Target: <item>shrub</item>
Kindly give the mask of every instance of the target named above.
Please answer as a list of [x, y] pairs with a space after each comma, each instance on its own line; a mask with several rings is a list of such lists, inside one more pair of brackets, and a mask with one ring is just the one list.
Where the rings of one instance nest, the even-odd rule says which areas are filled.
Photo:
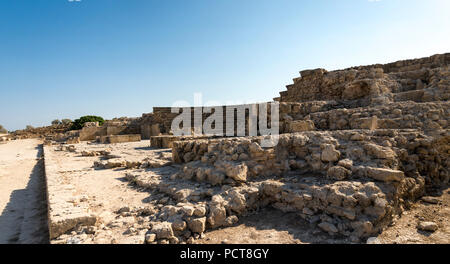
[[72, 122], [72, 120], [70, 119], [62, 119], [61, 123], [62, 121], [62, 124], [67, 125], [71, 124]]
[[51, 124], [53, 125], [57, 125], [61, 124], [61, 121], [58, 119], [56, 119], [52, 121]]
[[71, 130], [77, 130], [82, 129], [85, 123], [88, 122], [99, 122], [99, 125], [103, 125], [104, 121], [105, 121], [102, 117], [96, 116], [84, 116], [77, 119], [72, 123]]
[[30, 125], [27, 125], [26, 128], [26, 130], [30, 130], [35, 128], [34, 127]]
[[5, 134], [9, 133], [8, 132], [1, 124], [0, 126], [0, 133]]

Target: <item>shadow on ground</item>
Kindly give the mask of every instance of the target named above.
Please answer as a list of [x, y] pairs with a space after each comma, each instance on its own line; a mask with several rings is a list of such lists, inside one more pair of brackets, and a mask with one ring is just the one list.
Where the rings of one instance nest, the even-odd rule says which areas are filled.
[[[12, 192], [8, 203], [0, 216], [0, 243], [39, 244], [49, 243], [47, 216], [47, 203], [45, 182], [43, 154], [42, 145], [37, 146], [37, 162], [33, 169], [28, 183], [25, 189], [17, 190]], [[17, 170], [22, 169], [18, 166]]]

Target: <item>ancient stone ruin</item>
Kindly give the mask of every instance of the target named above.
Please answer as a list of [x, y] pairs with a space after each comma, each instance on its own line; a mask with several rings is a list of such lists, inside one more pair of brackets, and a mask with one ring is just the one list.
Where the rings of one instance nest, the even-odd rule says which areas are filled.
[[[236, 225], [242, 217], [258, 213], [261, 209], [269, 207], [285, 212], [297, 213], [298, 217], [312, 224], [330, 236], [342, 237], [350, 242], [364, 242], [370, 237], [377, 236], [430, 190], [448, 186], [450, 161], [450, 106], [450, 53], [425, 58], [378, 65], [363, 66], [329, 72], [323, 69], [306, 70], [273, 101], [279, 102], [279, 141], [275, 147], [262, 147], [261, 142], [267, 135], [222, 137], [207, 135], [176, 136], [172, 134], [171, 123], [178, 113], [173, 113], [169, 107], [155, 107], [152, 112], [139, 118], [89, 125], [79, 131], [62, 133], [49, 139], [44, 149], [48, 196], [50, 237], [54, 243], [80, 242], [91, 241], [101, 233], [117, 229], [136, 238], [139, 243], [193, 243], [208, 231]], [[144, 207], [126, 203], [106, 217], [102, 212], [97, 214], [86, 197], [73, 196], [80, 193], [69, 180], [71, 174], [96, 176], [109, 171], [112, 175], [122, 175], [127, 182], [145, 192], [148, 197]], [[64, 165], [64, 160], [88, 161], [91, 166], [82, 166], [83, 172], [73, 172], [81, 167]], [[150, 145], [136, 145], [142, 140], [150, 140]], [[203, 121], [210, 114], [203, 114]]]

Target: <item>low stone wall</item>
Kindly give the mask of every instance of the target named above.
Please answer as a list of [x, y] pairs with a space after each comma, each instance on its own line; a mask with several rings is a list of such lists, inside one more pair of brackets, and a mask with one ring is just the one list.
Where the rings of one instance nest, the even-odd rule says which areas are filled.
[[90, 226], [95, 225], [97, 218], [93, 215], [89, 213], [88, 208], [81, 205], [76, 205], [75, 200], [77, 198], [75, 194], [76, 191], [72, 185], [64, 183], [60, 173], [58, 172], [57, 165], [54, 160], [52, 147], [44, 146], [45, 177], [47, 190], [48, 212], [48, 217], [49, 233], [50, 239], [54, 239], [79, 225]]
[[[153, 113], [143, 115], [141, 122], [141, 132], [146, 137], [158, 136], [160, 133], [167, 135], [171, 132], [172, 121], [181, 114], [181, 109], [179, 113], [172, 113], [172, 107], [153, 107]], [[190, 108], [191, 114], [191, 129], [194, 130], [194, 113], [197, 111], [202, 113], [201, 116], [202, 117], [201, 124], [204, 124], [205, 120], [215, 113], [215, 108], [221, 109], [223, 116], [223, 135], [226, 135], [227, 131], [227, 115], [233, 122], [233, 130], [230, 129], [234, 134], [230, 136], [237, 136], [238, 114], [237, 107], [246, 107], [245, 114], [243, 110], [242, 113], [246, 116], [242, 119], [246, 122], [245, 132], [248, 136], [249, 108], [256, 105], [257, 109], [256, 113], [258, 113], [258, 105], [254, 104], [250, 104], [248, 105], [240, 105], [218, 106], [212, 107], [214, 110], [210, 110], [211, 107], [192, 107]], [[267, 104], [268, 119], [267, 122], [270, 122], [270, 114], [271, 108], [269, 104], [271, 102], [264, 102], [263, 104]], [[229, 113], [227, 113], [227, 108], [229, 109]]]
[[152, 136], [150, 139], [150, 146], [154, 148], [172, 148], [172, 143], [175, 141], [193, 140], [196, 139], [204, 139], [211, 138], [208, 136], [180, 136], [166, 135], [162, 135], [160, 136]]
[[[420, 103], [414, 102], [405, 102], [389, 103], [378, 106], [369, 107], [368, 105], [354, 104], [352, 102], [332, 101], [317, 101], [297, 103], [295, 102], [281, 102], [279, 106], [279, 133], [288, 133], [315, 130], [334, 130], [357, 129], [422, 129], [426, 130], [445, 129], [449, 127], [450, 105], [449, 101]], [[167, 118], [165, 122], [171, 123], [175, 115], [170, 114], [169, 108], [157, 110], [162, 111], [159, 115]], [[151, 127], [152, 131], [157, 131], [160, 135], [159, 124], [153, 124]], [[148, 134], [155, 134], [150, 132], [150, 125], [147, 126]], [[162, 131], [165, 131], [170, 128], [166, 126]], [[246, 127], [246, 134], [248, 131], [248, 127]], [[312, 121], [313, 124], [307, 123]], [[374, 118], [378, 120], [370, 120]]]
[[[277, 147], [262, 149], [259, 143], [263, 137], [184, 141], [173, 142], [173, 157], [175, 162], [186, 163], [178, 174], [171, 177], [174, 179], [207, 183], [214, 186], [235, 186], [227, 191], [223, 191], [209, 204], [210, 218], [215, 218], [215, 212], [221, 212], [221, 220], [209, 219], [211, 227], [226, 225], [225, 218], [240, 214], [268, 204], [284, 211], [300, 212], [305, 218], [318, 223], [321, 228], [329, 232], [358, 237], [373, 235], [390, 223], [394, 216], [402, 212], [411, 202], [423, 195], [426, 185], [445, 185], [449, 183], [449, 152], [450, 132], [441, 130], [432, 135], [428, 135], [416, 130], [360, 130], [356, 131], [308, 132], [281, 135]], [[174, 188], [170, 188], [166, 191], [176, 198], [183, 192]]]
[[141, 135], [139, 134], [136, 134], [132, 135], [116, 135], [102, 136], [97, 138], [97, 141], [104, 144], [121, 143], [130, 142], [134, 142], [141, 141]]
[[96, 140], [97, 137], [100, 136], [106, 135], [106, 128], [104, 127], [91, 126], [87, 127], [83, 127], [80, 131], [79, 136], [81, 141], [89, 141]]
[[[335, 130], [358, 129], [369, 129], [373, 121], [374, 123], [374, 129], [410, 129], [433, 130], [445, 129], [449, 128], [450, 122], [450, 102], [441, 102], [419, 103], [410, 102], [408, 103], [397, 103], [389, 104], [377, 107], [345, 109], [335, 109], [328, 111], [312, 113], [304, 118], [313, 120], [315, 127], [319, 130]], [[377, 120], [372, 121], [373, 117]]]
[[141, 134], [140, 126], [137, 123], [137, 121], [129, 122], [107, 121], [101, 126], [87, 126], [82, 128], [79, 132], [79, 136], [81, 141], [90, 141], [95, 140], [99, 137], [113, 136], [120, 135], [130, 135]]
[[[448, 183], [449, 174], [447, 166], [448, 156], [447, 150], [450, 132], [444, 130], [436, 131], [436, 135], [430, 136], [416, 130], [352, 130], [354, 131], [306, 132], [280, 135], [278, 146], [265, 149], [259, 145], [262, 137], [177, 141], [173, 142], [172, 154], [174, 162], [181, 163], [198, 162], [193, 167], [209, 166], [228, 175], [232, 175], [231, 170], [243, 166], [245, 177], [280, 175], [291, 170], [307, 173], [326, 174], [331, 167], [336, 166], [340, 163], [350, 163], [350, 170], [354, 173], [350, 173], [344, 178], [354, 177], [359, 178], [367, 175], [362, 168], [367, 167], [382, 168], [394, 170], [404, 170], [408, 177], [414, 177], [418, 174], [427, 177], [432, 177], [429, 182], [441, 182]], [[431, 172], [440, 171], [436, 174]]]
[[399, 188], [392, 188], [392, 184], [382, 183], [349, 181], [335, 182], [317, 181], [310, 177], [296, 180], [292, 177], [286, 177], [283, 181], [267, 180], [252, 182], [238, 186], [223, 185], [223, 187], [210, 188], [202, 183], [196, 185], [196, 189], [188, 188], [188, 184], [181, 179], [152, 179], [146, 176], [129, 173], [126, 178], [138, 185], [168, 194], [177, 202], [174, 206], [164, 206], [154, 214], [156, 219], [149, 234], [154, 234], [153, 240], [173, 239], [173, 237], [183, 237], [187, 233], [186, 240], [191, 235], [198, 235], [209, 229], [231, 226], [238, 222], [239, 218], [266, 206], [272, 206], [284, 212], [296, 212], [304, 219], [312, 223], [317, 223], [320, 228], [333, 235], [338, 234], [348, 236], [357, 241], [361, 238], [368, 237], [380, 231], [391, 220], [396, 208], [392, 206], [394, 190], [399, 192]]

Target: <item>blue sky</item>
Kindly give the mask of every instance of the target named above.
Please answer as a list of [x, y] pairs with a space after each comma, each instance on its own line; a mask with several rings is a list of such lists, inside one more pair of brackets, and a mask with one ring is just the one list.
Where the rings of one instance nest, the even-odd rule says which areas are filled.
[[193, 93], [201, 92], [204, 101], [213, 100], [223, 103], [245, 101], [267, 101], [275, 97], [304, 69], [321, 67], [330, 70], [355, 66], [428, 56], [438, 53], [450, 52], [450, 1], [446, 0], [329, 0], [302, 1], [298, 0], [82, 0], [76, 3], [65, 0], [0, 0], [0, 123], [10, 130], [21, 129], [29, 124], [35, 126], [48, 125], [54, 119], [77, 118], [83, 115], [94, 114], [109, 118], [125, 116], [139, 116], [152, 111], [152, 106], [171, 106], [175, 101], [185, 100], [193, 103]]

